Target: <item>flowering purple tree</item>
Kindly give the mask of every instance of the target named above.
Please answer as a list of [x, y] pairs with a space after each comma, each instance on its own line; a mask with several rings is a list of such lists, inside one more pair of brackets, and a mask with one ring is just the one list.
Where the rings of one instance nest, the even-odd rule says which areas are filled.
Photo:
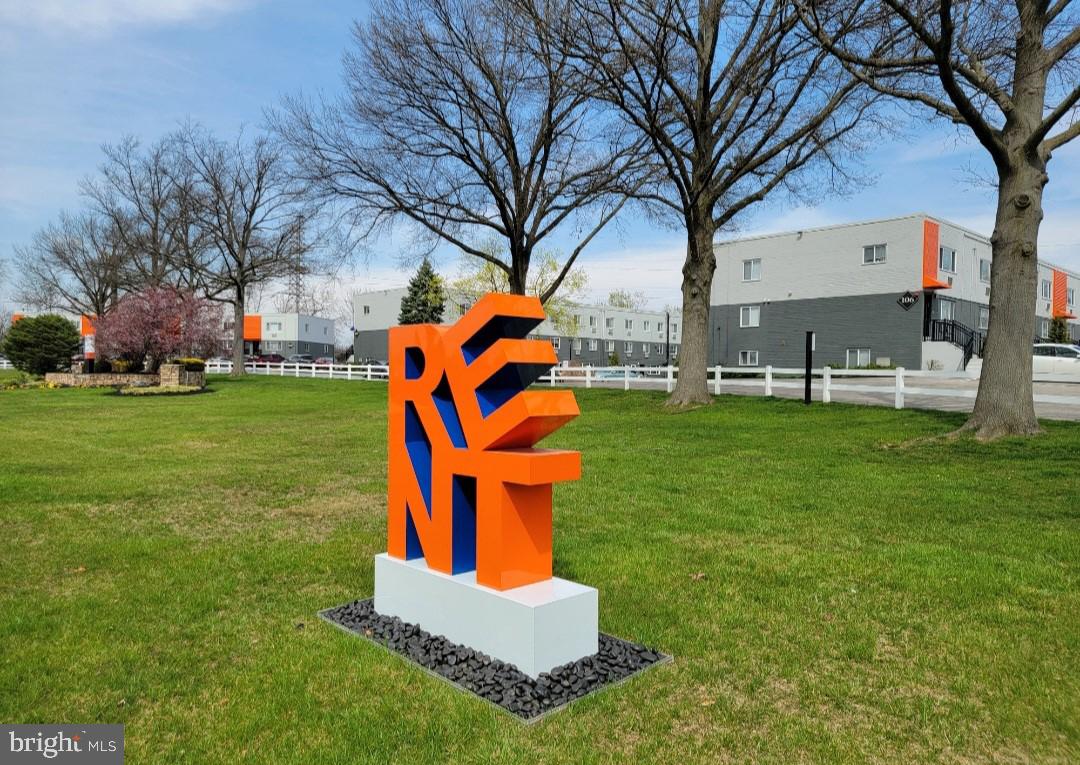
[[124, 296], [107, 314], [95, 320], [95, 347], [100, 357], [126, 360], [135, 365], [144, 364], [147, 371], [154, 372], [163, 361], [176, 356], [206, 356], [215, 353], [220, 343], [222, 323], [220, 307], [210, 301], [171, 287], [154, 287]]

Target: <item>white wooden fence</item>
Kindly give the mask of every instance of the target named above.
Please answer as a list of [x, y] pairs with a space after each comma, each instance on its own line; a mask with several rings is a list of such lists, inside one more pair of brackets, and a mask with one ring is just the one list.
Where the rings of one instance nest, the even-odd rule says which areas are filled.
[[10, 370], [15, 368], [7, 359], [0, 359], [0, 370]]
[[[976, 398], [976, 387], [954, 388], [920, 384], [924, 380], [953, 381], [976, 381], [978, 377], [970, 373], [892, 369], [884, 370], [836, 369], [825, 367], [811, 370], [812, 389], [822, 403], [830, 403], [834, 392], [841, 391], [892, 396], [894, 408], [902, 410], [908, 397]], [[587, 367], [556, 367], [537, 380], [548, 385], [579, 385], [585, 387], [621, 387], [625, 390], [646, 389], [672, 391], [678, 375], [678, 367]], [[761, 387], [763, 395], [772, 396], [777, 389], [805, 389], [804, 369], [771, 367], [730, 367], [714, 366], [708, 370], [709, 387], [716, 396], [726, 387]], [[249, 363], [244, 366], [248, 372], [264, 375], [347, 380], [388, 381], [389, 367], [384, 365], [316, 364], [310, 363]], [[1060, 375], [1034, 375], [1035, 382], [1076, 384], [1075, 395], [1035, 394], [1034, 402], [1080, 406], [1080, 378]], [[207, 362], [206, 373], [227, 373], [232, 371], [232, 362]], [[872, 379], [882, 380], [877, 384], [870, 383]]]

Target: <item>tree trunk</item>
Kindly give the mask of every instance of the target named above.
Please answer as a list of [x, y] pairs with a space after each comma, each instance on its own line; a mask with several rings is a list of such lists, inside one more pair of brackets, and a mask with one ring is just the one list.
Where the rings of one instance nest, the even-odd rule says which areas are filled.
[[961, 431], [974, 431], [979, 439], [992, 439], [1009, 435], [1031, 435], [1041, 432], [1034, 410], [1032, 379], [1032, 351], [1038, 283], [1037, 240], [1042, 216], [1042, 191], [1047, 179], [1044, 162], [1027, 158], [1014, 170], [1000, 177], [994, 234], [991, 240], [993, 257], [990, 302], [990, 316], [980, 382], [974, 410]]
[[670, 408], [680, 408], [711, 403], [712, 399], [708, 387], [708, 355], [711, 288], [716, 265], [713, 242], [714, 226], [710, 215], [701, 215], [688, 235], [687, 255], [682, 271], [682, 322], [683, 326], [679, 357], [679, 371], [676, 385], [666, 404]]
[[233, 327], [232, 376], [241, 376], [245, 374], [244, 333], [244, 312], [245, 302], [244, 287], [241, 285], [236, 287], [236, 294], [233, 304], [234, 323]]

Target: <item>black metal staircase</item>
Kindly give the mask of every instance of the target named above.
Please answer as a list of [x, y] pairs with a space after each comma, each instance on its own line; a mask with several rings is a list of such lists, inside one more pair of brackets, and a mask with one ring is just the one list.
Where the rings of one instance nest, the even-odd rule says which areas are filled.
[[932, 319], [927, 324], [924, 340], [947, 342], [961, 348], [963, 355], [963, 369], [967, 366], [973, 356], [982, 356], [985, 339], [985, 333], [971, 328], [959, 322], [949, 319]]

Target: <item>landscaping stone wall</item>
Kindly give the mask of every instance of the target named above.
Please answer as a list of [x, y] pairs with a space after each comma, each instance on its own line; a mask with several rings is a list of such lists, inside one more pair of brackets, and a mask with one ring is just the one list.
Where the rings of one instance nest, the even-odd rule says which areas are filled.
[[205, 387], [205, 373], [202, 371], [189, 371], [184, 369], [182, 365], [176, 364], [164, 364], [160, 366], [160, 384], [163, 386], [184, 386]]
[[45, 377], [46, 381], [65, 386], [78, 387], [104, 387], [138, 385], [158, 385], [161, 378], [157, 374], [127, 374], [113, 373], [93, 374], [71, 373], [48, 373]]

